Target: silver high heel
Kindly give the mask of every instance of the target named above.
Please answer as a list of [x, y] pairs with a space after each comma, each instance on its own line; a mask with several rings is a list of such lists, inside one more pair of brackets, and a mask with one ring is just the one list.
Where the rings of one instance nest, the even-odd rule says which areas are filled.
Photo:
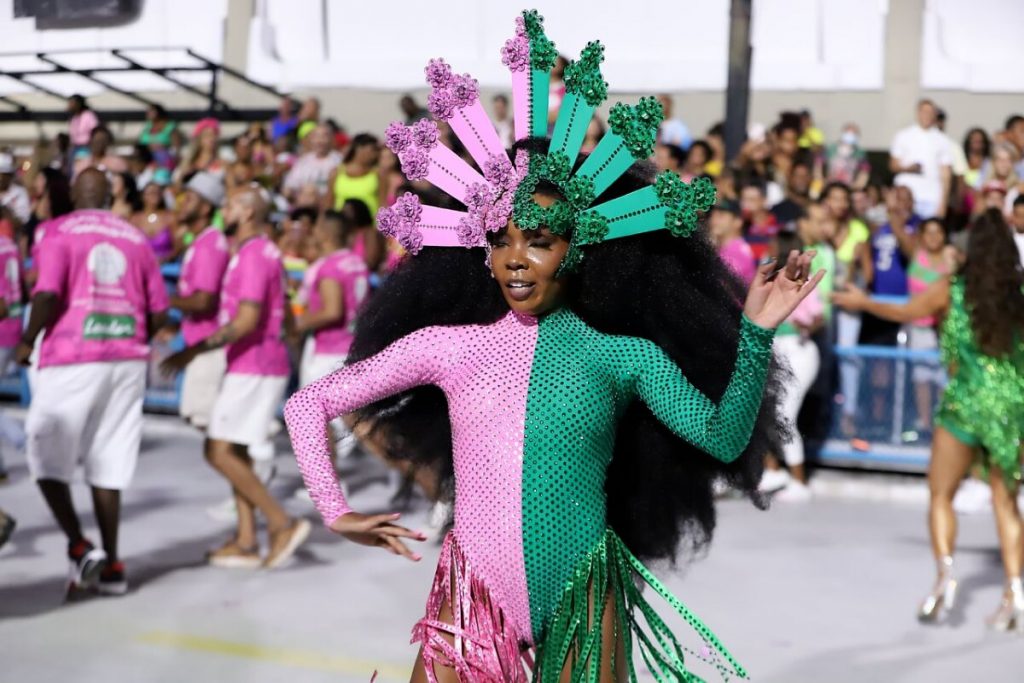
[[1008, 582], [1006, 590], [1003, 595], [999, 608], [987, 620], [987, 624], [992, 630], [1006, 632], [1015, 632], [1019, 634], [1024, 634], [1024, 589], [1020, 576]]
[[933, 590], [922, 602], [918, 611], [918, 620], [923, 623], [933, 623], [938, 621], [943, 611], [948, 612], [954, 607], [958, 588], [958, 582], [953, 576], [953, 556], [944, 556], [939, 562], [939, 575]]

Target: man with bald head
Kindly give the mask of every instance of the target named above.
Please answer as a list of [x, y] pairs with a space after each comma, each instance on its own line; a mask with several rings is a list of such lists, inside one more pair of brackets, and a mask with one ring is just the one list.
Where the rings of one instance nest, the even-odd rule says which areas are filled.
[[[36, 337], [45, 329], [26, 425], [28, 466], [57, 522], [67, 536], [72, 587], [97, 587], [101, 594], [116, 595], [127, 591], [127, 581], [117, 542], [121, 492], [132, 480], [141, 442], [143, 401], [150, 336], [162, 323], [169, 302], [158, 264], [143, 232], [106, 210], [110, 189], [105, 175], [94, 168], [81, 171], [72, 188], [76, 211], [53, 221], [38, 251], [38, 276], [33, 295], [31, 317], [14, 354], [18, 362], [27, 365]], [[84, 465], [85, 479], [91, 487], [95, 514], [102, 540], [102, 551], [84, 537], [68, 486], [79, 462]]]
[[[165, 372], [178, 372], [202, 354], [226, 346], [227, 370], [214, 403], [204, 448], [208, 462], [229, 481], [235, 495], [238, 533], [223, 546], [208, 556], [213, 566], [240, 568], [274, 568], [283, 564], [307, 538], [312, 527], [307, 520], [292, 520], [253, 471], [250, 449], [266, 442], [270, 426], [284, 397], [290, 367], [287, 349], [283, 340], [286, 301], [281, 253], [264, 232], [269, 205], [260, 188], [250, 185], [236, 190], [229, 198], [225, 212], [226, 231], [235, 241], [235, 251], [228, 265], [220, 294], [220, 327], [208, 337], [167, 358], [162, 366]], [[264, 557], [260, 556], [254, 512], [258, 508], [267, 521], [270, 545]]]

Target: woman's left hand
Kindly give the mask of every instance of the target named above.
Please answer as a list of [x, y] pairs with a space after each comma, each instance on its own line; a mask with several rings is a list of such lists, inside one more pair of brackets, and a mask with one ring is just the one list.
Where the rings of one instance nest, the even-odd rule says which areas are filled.
[[812, 292], [825, 274], [823, 269], [810, 278], [811, 263], [816, 251], [807, 251], [802, 254], [794, 250], [789, 255], [785, 265], [773, 279], [777, 260], [760, 267], [750, 288], [744, 307], [744, 313], [753, 323], [765, 328], [774, 329], [786, 319], [796, 308], [801, 301]]

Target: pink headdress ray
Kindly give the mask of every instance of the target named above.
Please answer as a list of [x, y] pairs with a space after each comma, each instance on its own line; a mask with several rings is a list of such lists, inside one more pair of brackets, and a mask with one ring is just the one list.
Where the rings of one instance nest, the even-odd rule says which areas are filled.
[[435, 122], [424, 119], [409, 127], [397, 121], [389, 125], [385, 135], [385, 144], [398, 156], [403, 172], [410, 181], [426, 180], [463, 204], [468, 191], [474, 184], [485, 183], [484, 177], [467, 163], [439, 141], [439, 133]]
[[380, 209], [377, 215], [378, 228], [384, 235], [396, 239], [404, 249], [414, 254], [418, 253], [423, 246], [442, 247], [466, 247], [483, 246], [487, 243], [484, 234], [475, 230], [467, 230], [467, 226], [476, 226], [470, 213], [421, 204], [419, 197], [408, 191], [397, 199], [393, 206]]

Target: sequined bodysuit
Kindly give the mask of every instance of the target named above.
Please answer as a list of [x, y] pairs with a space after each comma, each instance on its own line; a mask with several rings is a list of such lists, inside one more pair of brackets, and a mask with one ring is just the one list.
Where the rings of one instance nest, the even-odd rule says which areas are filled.
[[978, 348], [964, 294], [965, 287], [962, 278], [953, 278], [950, 285], [950, 308], [942, 327], [940, 342], [942, 358], [951, 377], [936, 412], [936, 423], [945, 428], [968, 446], [983, 448], [983, 465], [997, 465], [1009, 480], [1021, 481], [1020, 447], [1024, 429], [1024, 340], [1016, 338], [1012, 352], [999, 358], [985, 354]]
[[[302, 475], [319, 512], [328, 525], [350, 509], [338, 486], [330, 458], [327, 425], [332, 418], [418, 385], [437, 384], [447, 396], [452, 430], [455, 479], [454, 542], [515, 632], [516, 650], [531, 644], [541, 650], [556, 629], [560, 640], [573, 637], [552, 624], [573, 621], [562, 615], [574, 584], [590, 585], [596, 548], [629, 573], [643, 569], [607, 528], [604, 483], [614, 446], [617, 422], [632, 400], [641, 399], [658, 419], [680, 436], [723, 461], [733, 460], [745, 449], [757, 414], [770, 358], [773, 332], [743, 319], [736, 367], [729, 385], [717, 405], [697, 390], [659, 347], [648, 340], [598, 333], [565, 308], [538, 319], [510, 313], [493, 324], [426, 328], [404, 337], [373, 357], [344, 368], [303, 389], [288, 402], [285, 415]], [[453, 587], [435, 583], [435, 589], [451, 595]], [[506, 671], [506, 680], [526, 680]], [[472, 680], [493, 680], [479, 674]]]

